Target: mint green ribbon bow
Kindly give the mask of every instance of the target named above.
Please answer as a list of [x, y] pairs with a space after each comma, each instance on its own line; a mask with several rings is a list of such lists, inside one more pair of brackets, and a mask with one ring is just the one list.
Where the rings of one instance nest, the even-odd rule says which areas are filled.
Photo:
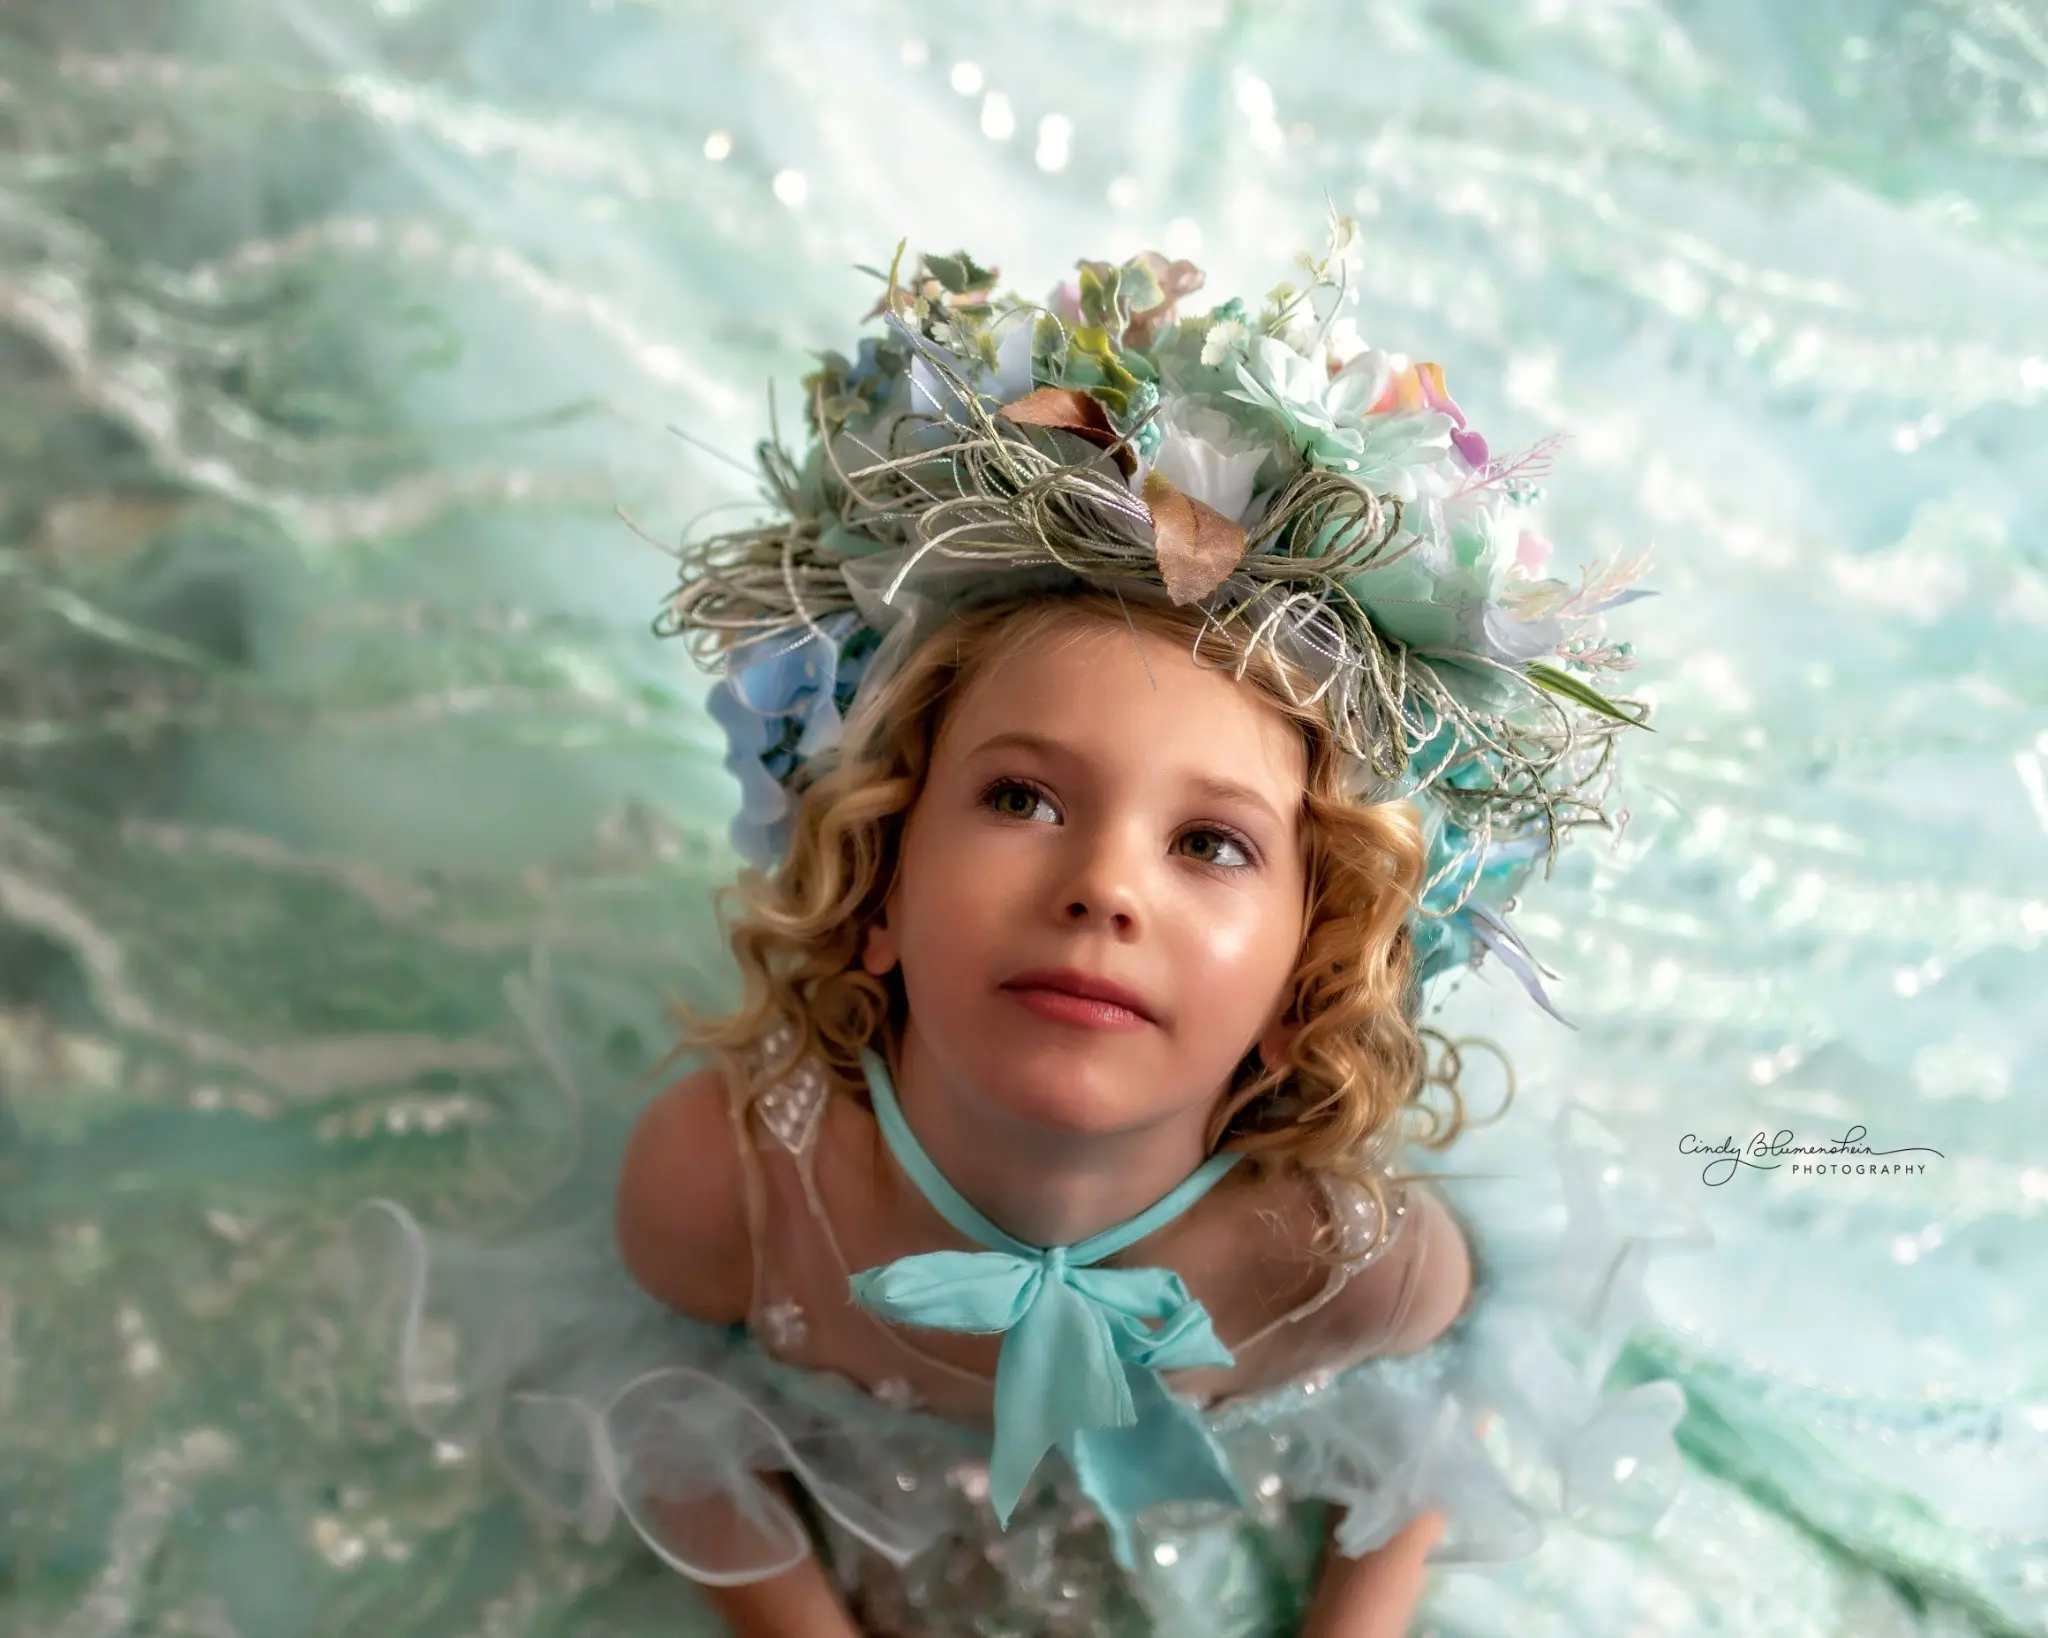
[[993, 1249], [977, 1253], [944, 1251], [915, 1255], [849, 1277], [853, 1299], [894, 1323], [946, 1331], [1004, 1334], [995, 1384], [995, 1440], [989, 1468], [989, 1500], [1004, 1527], [1048, 1448], [1061, 1447], [1113, 1531], [1121, 1559], [1129, 1552], [1129, 1522], [1142, 1507], [1164, 1499], [1197, 1497], [1244, 1503], [1234, 1473], [1203, 1418], [1163, 1387], [1158, 1371], [1234, 1362], [1213, 1331], [1208, 1313], [1172, 1270], [1090, 1268], [1180, 1214], [1235, 1165], [1238, 1155], [1215, 1156], [1148, 1210], [1073, 1247], [1037, 1248], [1015, 1239], [990, 1223], [943, 1178], [903, 1120], [885, 1064], [870, 1051], [863, 1055], [878, 1121], [899, 1163], [955, 1229]]

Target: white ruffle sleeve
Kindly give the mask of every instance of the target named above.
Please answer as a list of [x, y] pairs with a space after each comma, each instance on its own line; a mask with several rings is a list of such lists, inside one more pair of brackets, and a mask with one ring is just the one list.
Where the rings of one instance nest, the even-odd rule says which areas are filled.
[[1473, 1290], [1459, 1319], [1420, 1353], [1377, 1358], [1216, 1410], [1213, 1423], [1252, 1482], [1294, 1497], [1318, 1497], [1344, 1509], [1334, 1534], [1338, 1550], [1354, 1557], [1376, 1548], [1425, 1511], [1441, 1512], [1446, 1529], [1430, 1556], [1434, 1564], [1484, 1564], [1534, 1552], [1553, 1521], [1597, 1536], [1626, 1537], [1653, 1528], [1676, 1497], [1685, 1467], [1672, 1435], [1686, 1408], [1683, 1390], [1670, 1380], [1609, 1387], [1605, 1381], [1632, 1329], [1648, 1316], [1641, 1279], [1651, 1257], [1710, 1244], [1704, 1228], [1649, 1165], [1582, 1105], [1571, 1104], [1554, 1117], [1548, 1149], [1504, 1158], [1500, 1170], [1469, 1176], [1472, 1138], [1461, 1139], [1432, 1182], [1464, 1230], [1474, 1266]]
[[[407, 1417], [431, 1440], [487, 1445], [503, 1474], [542, 1514], [597, 1541], [624, 1519], [666, 1563], [697, 1583], [732, 1586], [780, 1574], [824, 1541], [838, 1543], [842, 1581], [865, 1575], [850, 1558], [880, 1559], [925, 1597], [1038, 1598], [1038, 1581], [992, 1592], [962, 1567], [1086, 1556], [1089, 1580], [1116, 1574], [1069, 1476], [1053, 1460], [1007, 1541], [986, 1505], [987, 1434], [876, 1397], [843, 1378], [775, 1361], [740, 1327], [711, 1326], [665, 1309], [635, 1286], [614, 1250], [606, 1202], [497, 1240], [432, 1231], [396, 1202], [370, 1201], [355, 1214], [352, 1237], [396, 1331], [396, 1392]], [[1446, 1520], [1431, 1563], [1483, 1565], [1533, 1552], [1552, 1523], [1612, 1537], [1649, 1529], [1671, 1503], [1684, 1470], [1671, 1436], [1685, 1404], [1677, 1385], [1659, 1381], [1610, 1389], [1602, 1381], [1639, 1313], [1645, 1260], [1705, 1239], [1649, 1170], [1581, 1106], [1556, 1117], [1551, 1145], [1474, 1176], [1469, 1165], [1431, 1180], [1468, 1236], [1475, 1282], [1463, 1314], [1421, 1353], [1375, 1359], [1211, 1408], [1211, 1422], [1255, 1503], [1246, 1511], [1171, 1502], [1141, 1516], [1137, 1602], [1162, 1623], [1208, 1608], [1206, 1631], [1261, 1631], [1255, 1619], [1216, 1625], [1218, 1598], [1280, 1620], [1306, 1596], [1324, 1523], [1341, 1553], [1361, 1556], [1431, 1509]]]

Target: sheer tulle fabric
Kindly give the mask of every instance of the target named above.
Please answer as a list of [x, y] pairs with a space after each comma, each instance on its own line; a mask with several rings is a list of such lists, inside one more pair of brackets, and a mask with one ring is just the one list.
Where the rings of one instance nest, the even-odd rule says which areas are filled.
[[[732, 1586], [776, 1576], [822, 1545], [843, 1590], [891, 1583], [988, 1602], [992, 1576], [1028, 1607], [1034, 1519], [1062, 1518], [1054, 1554], [1074, 1560], [1065, 1584], [1157, 1613], [1186, 1603], [1191, 1577], [1270, 1583], [1246, 1601], [1248, 1634], [1304, 1598], [1325, 1522], [1343, 1554], [1365, 1554], [1431, 1508], [1447, 1519], [1433, 1562], [1487, 1564], [1531, 1553], [1559, 1521], [1595, 1535], [1626, 1535], [1652, 1526], [1671, 1502], [1682, 1471], [1671, 1436], [1685, 1399], [1670, 1382], [1603, 1391], [1600, 1383], [1636, 1311], [1645, 1258], [1701, 1239], [1641, 1168], [1583, 1108], [1558, 1118], [1554, 1149], [1517, 1177], [1439, 1181], [1473, 1248], [1477, 1286], [1463, 1316], [1439, 1341], [1417, 1354], [1376, 1358], [1212, 1405], [1209, 1419], [1255, 1505], [1249, 1510], [1173, 1502], [1141, 1516], [1138, 1583], [1114, 1593], [1107, 1539], [1059, 1461], [1048, 1461], [1007, 1540], [986, 1503], [987, 1431], [876, 1396], [845, 1376], [776, 1359], [747, 1328], [708, 1325], [665, 1309], [640, 1292], [618, 1262], [605, 1203], [495, 1242], [430, 1229], [389, 1200], [359, 1208], [354, 1233], [378, 1301], [398, 1315], [396, 1391], [419, 1431], [436, 1440], [487, 1441], [506, 1475], [538, 1510], [596, 1540], [625, 1520], [667, 1564], [697, 1583]], [[818, 1516], [812, 1530], [767, 1478], [785, 1474]]]

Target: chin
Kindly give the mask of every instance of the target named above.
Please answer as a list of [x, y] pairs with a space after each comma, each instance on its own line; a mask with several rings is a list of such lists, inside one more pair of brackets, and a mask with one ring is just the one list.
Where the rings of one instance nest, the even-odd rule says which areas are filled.
[[1013, 1118], [1051, 1130], [1075, 1132], [1115, 1132], [1143, 1123], [1157, 1112], [1144, 1103], [1165, 1090], [1152, 1052], [1133, 1049], [1144, 1036], [1033, 1025], [989, 1033], [976, 1048], [983, 1070], [976, 1078], [989, 1100]]

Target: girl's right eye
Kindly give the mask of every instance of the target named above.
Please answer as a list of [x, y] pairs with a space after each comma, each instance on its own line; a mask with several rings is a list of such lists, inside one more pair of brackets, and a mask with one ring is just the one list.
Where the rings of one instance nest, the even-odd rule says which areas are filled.
[[1034, 818], [1041, 807], [1056, 814], [1051, 804], [1034, 784], [1014, 779], [1001, 779], [990, 785], [983, 793], [982, 803], [1007, 818], [1027, 821]]

